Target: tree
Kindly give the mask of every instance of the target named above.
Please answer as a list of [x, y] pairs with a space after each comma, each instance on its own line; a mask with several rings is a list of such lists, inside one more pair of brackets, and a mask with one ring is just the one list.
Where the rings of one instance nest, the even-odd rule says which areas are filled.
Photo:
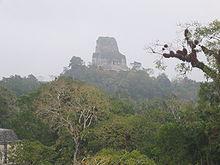
[[10, 128], [14, 130], [20, 139], [24, 140], [37, 140], [41, 142], [41, 143], [45, 145], [49, 145], [54, 144], [57, 137], [57, 135], [50, 129], [48, 125], [38, 118], [32, 111], [28, 110], [22, 110], [21, 112], [17, 113], [12, 117], [11, 116], [9, 120], [10, 124]]
[[133, 103], [131, 99], [125, 99], [127, 100], [123, 99], [113, 98], [111, 100], [111, 105], [110, 112], [116, 114], [121, 115], [130, 114], [134, 114], [135, 112], [135, 106], [134, 101]]
[[64, 129], [66, 131], [70, 134], [73, 140], [75, 145], [75, 149], [73, 157], [73, 164], [78, 164], [78, 153], [80, 148], [80, 144], [84, 136], [83, 132], [88, 128], [91, 127], [95, 120], [99, 118], [103, 113], [103, 112], [107, 107], [107, 102], [103, 93], [96, 88], [92, 86], [80, 83], [81, 82], [75, 82], [70, 79], [67, 79], [62, 77], [52, 82], [47, 84], [41, 88], [39, 96], [36, 101], [37, 115], [50, 125], [52, 129], [60, 131]]
[[28, 165], [26, 164], [33, 165], [37, 165], [41, 164], [46, 165], [50, 165], [54, 164], [53, 160], [55, 153], [54, 149], [51, 147], [44, 146], [44, 145], [37, 141], [23, 141], [21, 142], [20, 142], [11, 146], [10, 151], [9, 160], [15, 165]]
[[36, 116], [35, 112], [34, 101], [38, 96], [38, 92], [34, 92], [27, 95], [24, 95], [17, 98], [16, 104], [19, 109], [20, 110], [15, 112], [7, 119], [9, 124], [8, 125], [9, 128], [15, 131], [19, 139], [26, 140], [37, 140], [44, 144], [45, 145], [50, 145], [54, 143], [57, 137], [56, 133], [52, 130], [49, 128], [48, 124], [45, 123]]
[[86, 79], [85, 74], [86, 70], [87, 72], [87, 67], [85, 66], [85, 62], [79, 57], [73, 56], [70, 61], [69, 66], [68, 68], [64, 68], [64, 70], [62, 74], [60, 75], [64, 75], [70, 77], [71, 77], [76, 80], [84, 81]]
[[16, 105], [16, 100], [17, 100], [16, 96], [12, 95], [14, 94], [12, 93], [8, 90], [0, 86], [0, 127], [8, 127], [8, 125], [6, 124], [8, 120], [9, 116], [10, 116], [15, 113], [18, 109]]
[[104, 148], [111, 148], [117, 150], [125, 150], [130, 151], [134, 149], [136, 144], [135, 145], [135, 140], [136, 140], [133, 135], [135, 134], [135, 131], [140, 131], [135, 129], [135, 120], [137, 120], [138, 119], [134, 116], [129, 116], [129, 117], [113, 115], [110, 119], [102, 122], [97, 126], [92, 129], [90, 129], [86, 136], [86, 140], [88, 141], [87, 148], [90, 152], [95, 153], [99, 151]]
[[140, 165], [138, 164], [145, 165], [155, 165], [155, 161], [151, 160], [146, 156], [135, 150], [131, 152], [122, 151], [118, 151], [103, 149], [105, 150], [103, 150], [93, 157], [89, 158], [83, 162], [83, 164], [88, 165], [98, 165], [96, 164], [105, 165], [117, 165], [121, 164], [132, 165]]
[[79, 57], [73, 56], [70, 61], [69, 67], [72, 68], [79, 66], [83, 66], [84, 65], [84, 61]]
[[[150, 76], [149, 69], [139, 70], [135, 70], [121, 71], [119, 72], [107, 70], [102, 70], [98, 67], [82, 65], [81, 59], [78, 57], [73, 57], [74, 61], [80, 60], [76, 63], [69, 62], [71, 67], [65, 70], [62, 74], [63, 76], [72, 78], [75, 80], [79, 80], [96, 86], [107, 92], [115, 97], [122, 99], [126, 99], [129, 98], [129, 100], [140, 101], [157, 97], [162, 98], [169, 97], [172, 92], [175, 91], [175, 84], [180, 85], [177, 83], [170, 82], [166, 75], [161, 75], [157, 78]], [[197, 91], [197, 84], [193, 83], [192, 88], [189, 92], [183, 92], [183, 95], [177, 95], [181, 97], [187, 95], [184, 99], [187, 98], [190, 100], [195, 99], [195, 94]], [[181, 90], [181, 83], [179, 92], [182, 92], [183, 88]], [[193, 96], [194, 98], [190, 97]]]
[[182, 78], [180, 78], [175, 80], [175, 81], [172, 82], [173, 90], [173, 92], [177, 98], [181, 98], [182, 100], [191, 101], [196, 101], [198, 98], [198, 92], [200, 88], [200, 83], [197, 82], [186, 77]]
[[91, 129], [87, 134], [86, 138], [87, 144], [86, 149], [87, 147], [88, 152], [94, 154], [99, 151], [106, 148], [110, 148], [116, 150], [116, 151], [121, 150], [125, 150], [129, 152], [135, 149], [148, 156], [149, 158], [158, 159], [158, 153], [159, 147], [157, 147], [157, 134], [159, 130], [162, 125], [169, 122], [174, 120], [167, 117], [168, 113], [163, 110], [159, 111], [159, 110], [154, 109], [151, 111], [145, 113], [147, 114], [135, 115], [125, 115], [121, 116], [117, 115], [113, 115], [111, 118], [106, 121], [101, 122], [99, 125]]
[[[175, 164], [180, 163], [183, 159], [193, 164], [206, 164], [210, 165], [219, 164], [219, 144], [220, 140], [219, 127], [220, 123], [219, 119], [220, 111], [219, 107], [220, 93], [220, 21], [216, 20], [206, 26], [196, 25], [189, 27], [184, 30], [184, 41], [181, 49], [176, 50], [167, 44], [165, 44], [161, 47], [157, 45], [156, 49], [149, 48], [152, 53], [162, 55], [162, 58], [175, 58], [183, 62], [178, 67], [182, 73], [186, 74], [186, 71], [197, 68], [204, 72], [207, 77], [213, 80], [209, 83], [207, 82], [201, 85], [198, 104], [193, 108], [187, 110], [191, 111], [182, 112], [179, 116], [179, 120], [174, 123], [161, 127], [159, 135], [159, 139], [161, 146], [161, 150], [164, 155], [168, 154], [168, 164]], [[205, 55], [207, 62], [201, 60], [199, 56]], [[183, 150], [179, 151], [177, 150], [182, 146]], [[161, 61], [157, 63], [161, 66]], [[174, 156], [170, 157], [170, 155], [175, 155], [175, 159]]]
[[199, 93], [199, 105], [197, 108], [198, 114], [203, 123], [205, 123], [204, 130], [203, 130], [206, 137], [206, 145], [203, 145], [202, 149], [203, 153], [204, 159], [203, 161], [208, 163], [211, 164], [218, 164], [220, 161], [220, 157], [217, 155], [220, 155], [219, 145], [220, 143], [220, 109], [219, 107], [220, 99], [218, 91], [216, 91], [216, 85], [214, 82], [208, 83], [206, 82], [201, 85], [201, 89]]
[[[151, 53], [158, 54], [162, 55], [163, 58], [175, 58], [181, 61], [182, 63], [178, 66], [182, 72], [186, 73], [185, 72], [191, 68], [188, 67], [197, 68], [201, 70], [206, 74], [208, 78], [210, 78], [215, 81], [219, 82], [220, 78], [220, 21], [216, 20], [206, 26], [202, 26], [198, 24], [195, 24], [189, 27], [184, 30], [184, 39], [183, 44], [181, 49], [173, 50], [175, 48], [173, 48], [167, 44], [163, 44], [165, 45], [162, 47], [158, 46], [154, 49], [150, 47]], [[199, 56], [203, 55], [201, 54], [205, 55], [206, 58], [208, 62], [207, 64], [203, 61], [200, 60]], [[187, 66], [187, 64], [190, 64], [191, 66]], [[158, 64], [162, 64], [159, 61]]]
[[27, 77], [22, 77], [18, 75], [13, 75], [15, 76], [11, 76], [8, 78], [2, 77], [4, 78], [0, 81], [0, 85], [1, 85], [6, 88], [10, 90], [16, 94], [18, 96], [24, 95], [38, 89], [39, 88], [41, 84], [37, 79], [36, 77], [32, 75], [28, 75]]

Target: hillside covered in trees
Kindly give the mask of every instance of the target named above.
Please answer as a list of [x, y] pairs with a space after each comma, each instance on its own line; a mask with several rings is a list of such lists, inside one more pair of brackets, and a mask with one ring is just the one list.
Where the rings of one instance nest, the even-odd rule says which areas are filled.
[[[155, 78], [151, 76], [148, 69], [138, 70], [132, 69], [124, 71], [108, 71], [92, 66], [85, 66], [83, 61], [78, 57], [72, 57], [69, 67], [65, 69], [63, 73], [53, 81], [41, 83], [32, 75], [27, 77], [13, 76], [9, 78], [4, 78], [0, 83], [0, 128], [14, 130], [20, 140], [14, 143], [10, 143], [11, 147], [7, 150], [0, 154], [0, 158], [14, 165], [128, 165], [219, 165], [220, 161], [220, 72], [219, 47], [220, 21], [214, 21], [208, 25], [185, 30], [184, 37], [185, 44], [182, 50], [166, 50], [169, 45], [164, 45], [163, 49], [159, 48], [164, 53], [158, 53], [166, 58], [176, 58], [194, 68], [200, 68], [212, 81], [199, 84], [186, 78], [171, 82], [164, 73]], [[197, 58], [197, 53], [201, 53], [208, 58], [213, 57], [209, 64], [204, 63]], [[203, 42], [197, 37], [207, 38]]]
[[38, 81], [36, 77], [33, 75], [29, 75], [26, 77], [22, 77], [18, 75], [14, 75], [7, 78], [5, 77], [2, 78], [2, 80], [0, 80], [0, 86], [6, 88], [11, 91], [18, 96], [24, 95], [34, 91], [38, 89], [42, 83]]
[[[153, 70], [147, 69], [139, 70], [131, 69], [127, 71], [117, 71], [105, 70], [98, 68], [94, 66], [85, 66], [83, 60], [79, 57], [73, 57], [69, 65], [69, 68], [64, 71], [61, 75], [67, 77], [87, 83], [96, 86], [100, 88], [112, 96], [121, 98], [130, 99], [134, 101], [143, 101], [147, 99], [154, 99], [169, 98], [174, 97], [188, 101], [194, 101], [197, 99], [197, 95], [199, 88], [200, 83], [189, 79], [186, 77], [177, 79], [173, 81], [169, 80], [167, 76], [163, 73], [156, 77], [151, 76], [150, 72]], [[30, 75], [26, 77], [22, 77], [18, 75], [14, 75], [7, 78], [5, 76], [0, 82], [0, 86], [6, 88], [18, 96], [21, 96], [37, 90], [40, 86], [47, 82], [40, 82], [34, 75]], [[79, 64], [78, 60], [82, 61]]]
[[197, 97], [197, 93], [199, 88], [199, 83], [189, 79], [187, 77], [173, 81], [170, 81], [166, 75], [162, 74], [157, 77], [151, 76], [152, 69], [148, 69], [136, 70], [135, 68], [125, 71], [121, 71], [105, 70], [101, 68], [92, 65], [86, 66], [84, 61], [79, 57], [74, 56], [70, 61], [69, 67], [65, 69], [61, 76], [70, 77], [75, 80], [79, 80], [96, 86], [102, 89], [108, 93], [114, 96], [121, 98], [128, 98], [132, 99], [136, 101], [142, 101], [147, 99], [158, 98], [166, 98], [175, 97], [186, 100], [191, 101], [195, 101]]

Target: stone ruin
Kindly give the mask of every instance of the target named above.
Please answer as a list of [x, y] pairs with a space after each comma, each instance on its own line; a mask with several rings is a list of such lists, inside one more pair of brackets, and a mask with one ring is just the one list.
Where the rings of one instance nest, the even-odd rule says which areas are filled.
[[13, 130], [9, 129], [4, 129], [0, 128], [0, 165], [3, 164], [7, 164], [8, 160], [8, 150], [10, 143], [14, 143], [14, 142], [18, 141], [18, 140], [17, 136]]
[[95, 53], [93, 53], [92, 61], [92, 65], [96, 66], [103, 69], [104, 70], [124, 71], [128, 70], [127, 64], [126, 63], [126, 59], [125, 55], [121, 54], [119, 51], [117, 43], [115, 39], [116, 38], [108, 37], [99, 37], [97, 41], [96, 42], [96, 48]]

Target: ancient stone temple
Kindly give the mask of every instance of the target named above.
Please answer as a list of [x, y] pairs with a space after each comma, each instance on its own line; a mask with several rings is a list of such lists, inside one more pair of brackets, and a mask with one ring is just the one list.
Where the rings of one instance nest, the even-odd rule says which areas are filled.
[[124, 71], [128, 70], [127, 64], [126, 63], [126, 59], [125, 55], [121, 54], [119, 51], [117, 43], [115, 39], [111, 37], [99, 37], [96, 43], [96, 49], [94, 54], [93, 52], [92, 63], [92, 64], [105, 70], [111, 70], [118, 71], [122, 70]]
[[4, 129], [0, 128], [0, 165], [5, 164], [7, 164], [8, 160], [8, 153], [9, 145], [14, 142], [18, 141], [18, 140], [17, 136], [13, 130], [8, 129]]

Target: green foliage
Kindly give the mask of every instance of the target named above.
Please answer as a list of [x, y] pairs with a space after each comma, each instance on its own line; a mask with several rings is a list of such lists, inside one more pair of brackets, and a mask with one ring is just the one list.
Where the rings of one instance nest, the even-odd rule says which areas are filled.
[[218, 20], [214, 20], [214, 21], [210, 23], [207, 25], [197, 25], [195, 31], [194, 35], [195, 35], [196, 38], [201, 40], [201, 39], [205, 40], [205, 44], [210, 48], [219, 48], [219, 44], [220, 40], [219, 36], [220, 32], [220, 21]]
[[179, 127], [173, 123], [169, 123], [171, 124], [167, 124], [162, 127], [159, 132], [159, 138], [158, 140], [161, 147], [160, 146], [161, 155], [164, 155], [159, 158], [161, 159], [161, 163], [168, 164], [172, 165], [180, 163], [181, 164], [186, 164], [188, 163], [186, 158], [184, 158], [185, 146], [184, 135], [181, 127]]
[[[37, 114], [47, 123], [56, 130], [59, 130], [60, 126], [56, 123], [60, 123], [68, 128], [71, 123], [78, 131], [82, 131], [87, 125], [90, 126], [90, 116], [91, 118], [91, 122], [96, 120], [100, 116], [107, 112], [108, 106], [108, 102], [103, 92], [96, 88], [90, 85], [85, 84], [80, 82], [74, 81], [71, 79], [62, 77], [50, 83], [46, 84], [40, 89], [40, 93], [36, 100], [35, 99], [35, 103], [37, 110]], [[85, 117], [89, 117], [88, 119]]]
[[220, 97], [219, 86], [215, 85], [217, 84], [213, 82], [211, 83], [204, 83], [201, 87], [201, 89], [199, 95], [200, 97], [198, 109], [198, 114], [201, 119], [204, 124], [205, 122], [204, 132], [207, 138], [207, 142], [205, 146], [203, 146], [203, 155], [206, 155], [208, 161], [213, 162], [215, 163], [220, 162], [220, 159], [218, 155], [220, 154], [220, 126], [220, 112], [219, 101]]
[[10, 154], [9, 158], [10, 162], [11, 162], [15, 165], [50, 165], [54, 164], [53, 162], [53, 158], [55, 154], [54, 149], [50, 147], [45, 146], [39, 142], [37, 141], [24, 141], [22, 142], [21, 142], [12, 146], [10, 150]]
[[135, 103], [131, 101], [133, 100], [127, 100], [123, 99], [125, 100], [113, 98], [111, 100], [111, 104], [110, 111], [115, 114], [121, 115], [130, 114], [134, 114], [135, 112]]
[[79, 57], [73, 56], [70, 61], [69, 67], [73, 68], [77, 66], [81, 66], [80, 67], [84, 65], [84, 61]]
[[135, 117], [132, 116], [130, 117], [113, 116], [111, 119], [101, 123], [96, 127], [90, 130], [91, 131], [87, 134], [86, 139], [88, 141], [88, 145], [87, 148], [90, 152], [95, 153], [100, 150], [104, 148], [112, 148], [118, 150], [126, 149], [127, 150], [131, 150], [135, 147], [134, 138], [132, 136], [135, 130], [134, 131], [134, 126], [131, 124]]
[[152, 158], [157, 159], [159, 147], [157, 145], [157, 134], [159, 131], [161, 126], [169, 121], [173, 121], [169, 115], [169, 113], [163, 110], [159, 110], [153, 109], [155, 110], [146, 111], [145, 114], [139, 115], [124, 115], [119, 116], [113, 115], [108, 121], [102, 122], [97, 126], [90, 130], [86, 137], [87, 144], [86, 149], [91, 153], [95, 153], [99, 151], [104, 148], [111, 148], [117, 150], [124, 150], [131, 151], [136, 149], [147, 155]]
[[8, 126], [8, 121], [10, 116], [14, 115], [17, 111], [18, 109], [16, 105], [16, 100], [17, 100], [16, 96], [12, 95], [14, 94], [12, 93], [8, 90], [0, 86], [0, 128], [3, 127], [7, 128]]
[[[66, 77], [71, 77], [76, 80], [80, 80], [96, 86], [108, 92], [111, 96], [111, 101], [107, 100], [105, 95], [95, 87], [79, 82], [74, 81], [68, 78], [61, 77], [52, 82], [43, 85], [38, 92], [25, 95], [24, 94], [38, 88], [39, 84], [34, 77], [23, 78], [16, 76], [3, 80], [0, 84], [4, 84], [9, 89], [16, 92], [19, 97], [17, 98], [4, 88], [0, 87], [0, 127], [5, 127], [12, 128], [16, 132], [20, 139], [26, 139], [29, 141], [24, 141], [12, 146], [10, 153], [10, 160], [15, 164], [21, 165], [32, 164], [37, 165], [64, 164], [68, 165], [81, 162], [82, 165], [116, 165], [120, 164], [137, 165], [142, 165], [167, 164], [172, 165], [181, 164], [204, 164], [217, 165], [220, 161], [219, 154], [220, 156], [220, 110], [219, 106], [220, 98], [220, 81], [215, 78], [213, 82], [202, 83], [198, 97], [196, 93], [200, 84], [186, 78], [171, 82], [165, 74], [160, 74], [157, 78], [151, 77], [147, 69], [139, 71], [133, 70], [117, 72], [113, 71], [105, 71], [93, 66], [85, 66], [83, 60], [78, 57], [73, 57], [68, 68], [62, 73]], [[215, 38], [210, 39], [210, 37], [219, 37], [219, 21], [215, 21], [207, 26], [197, 26], [194, 31], [190, 36], [193, 39], [200, 39], [204, 37], [203, 44], [212, 51], [219, 50], [219, 41]], [[215, 56], [209, 58], [209, 65], [214, 69], [218, 69], [218, 58]], [[210, 55], [209, 50], [202, 50], [206, 55]], [[181, 64], [180, 69], [185, 70], [187, 66]], [[195, 103], [191, 101], [199, 100]], [[106, 110], [110, 106], [110, 111]]]
[[84, 132], [88, 130], [92, 126], [99, 120], [102, 120], [102, 116], [108, 112], [108, 101], [103, 93], [99, 90], [93, 86], [74, 81], [68, 78], [60, 77], [60, 78], [50, 83], [44, 85], [40, 90], [39, 95], [35, 101], [36, 109], [37, 109], [36, 114], [47, 124], [55, 131], [61, 132], [64, 131], [69, 135], [74, 143], [73, 161], [76, 165], [78, 156], [78, 152], [80, 152], [81, 146], [81, 142], [84, 138]]
[[100, 152], [95, 156], [87, 159], [84, 164], [87, 165], [95, 165], [99, 164], [104, 165], [117, 165], [121, 164], [130, 165], [156, 165], [155, 163], [146, 156], [135, 150], [131, 152], [121, 151], [107, 150], [105, 149]]
[[50, 145], [54, 143], [54, 141], [56, 138], [56, 134], [50, 129], [48, 125], [44, 123], [36, 116], [35, 111], [36, 110], [34, 105], [33, 104], [34, 100], [38, 95], [37, 91], [36, 93], [31, 93], [27, 95], [20, 96], [17, 100], [16, 105], [19, 110], [13, 113], [8, 120], [8, 126], [9, 128], [14, 130], [19, 138], [19, 139], [34, 140], [40, 141], [42, 143], [46, 145]]
[[[219, 110], [214, 107], [207, 101], [200, 101], [198, 106], [190, 107], [184, 107], [179, 114], [179, 119], [165, 124], [159, 129], [158, 138], [159, 155], [159, 160], [160, 164], [166, 163], [169, 164], [200, 164], [218, 164], [220, 158], [216, 155], [219, 155], [219, 138], [220, 140], [219, 127], [220, 123], [219, 118]], [[201, 92], [202, 93], [204, 92], [202, 87]]]
[[[0, 83], [0, 127], [12, 128], [22, 141], [11, 146], [9, 160], [16, 165], [59, 165], [63, 164], [68, 165], [81, 162], [82, 165], [120, 165], [153, 165], [157, 164], [162, 165], [166, 164], [173, 165], [197, 164], [218, 165], [220, 161], [220, 84], [218, 79], [202, 84], [198, 97], [196, 93], [200, 84], [186, 78], [171, 82], [164, 73], [155, 78], [150, 76], [148, 70], [132, 70], [119, 72], [102, 70], [93, 66], [85, 66], [83, 60], [78, 57], [73, 57], [68, 68], [64, 72], [64, 76], [43, 85], [38, 91], [33, 93], [41, 85], [33, 75], [26, 78], [18, 76], [3, 79]], [[198, 26], [190, 36], [194, 39], [206, 38], [202, 43], [212, 51], [216, 51], [220, 45], [218, 39], [209, 37], [218, 37], [220, 28], [218, 20], [207, 26]], [[103, 92], [95, 87], [66, 77], [71, 77], [75, 80], [80, 80], [96, 86], [108, 92], [112, 98], [108, 100]], [[215, 61], [219, 59], [214, 56], [209, 64], [214, 70], [220, 68]], [[204, 54], [209, 55], [209, 51], [203, 49]], [[16, 93], [17, 97], [12, 94], [9, 90]], [[187, 68], [183, 65], [180, 69]]]
[[16, 94], [17, 96], [21, 96], [22, 95], [27, 94], [38, 89], [39, 88], [41, 84], [33, 75], [29, 75], [28, 77], [22, 77], [18, 75], [16, 75], [8, 78], [4, 78], [0, 81], [0, 85], [10, 90]]
[[[189, 79], [186, 77], [181, 79], [175, 80], [172, 84], [173, 88], [173, 92], [177, 98], [180, 98], [186, 101], [196, 101], [198, 97], [198, 94], [197, 94], [198, 90], [200, 86], [200, 84], [194, 81]], [[197, 92], [191, 92], [193, 91], [197, 91]]]
[[[188, 90], [188, 92], [184, 92], [185, 88], [184, 89], [184, 84], [176, 82], [171, 82], [164, 73], [156, 78], [152, 77], [147, 69], [136, 71], [138, 70], [120, 71], [121, 72], [102, 70], [93, 66], [86, 66], [81, 64], [73, 61], [78, 61], [80, 57], [73, 57], [70, 63], [71, 67], [65, 70], [62, 75], [94, 85], [102, 89], [110, 94], [114, 97], [128, 99], [126, 98], [132, 99], [136, 101], [142, 101], [147, 99], [158, 98], [169, 98], [172, 94], [176, 93], [172, 91], [179, 91], [179, 92], [183, 91], [184, 94], [176, 96], [179, 98], [185, 97], [184, 99], [194, 100], [198, 89], [199, 83], [191, 82], [192, 90]], [[176, 84], [181, 87], [176, 90]]]
[[[72, 138], [67, 132], [63, 131], [59, 133], [59, 136], [57, 140], [56, 141], [55, 145], [52, 146], [54, 147], [56, 152], [55, 159], [57, 165], [63, 164], [68, 165], [72, 165], [73, 155], [73, 153], [75, 146], [74, 142]], [[84, 156], [84, 152], [83, 154], [81, 149], [80, 152], [79, 156], [80, 158]]]
[[19, 113], [15, 114], [15, 116], [10, 118], [10, 128], [14, 130], [19, 138], [20, 139], [33, 140], [37, 140], [46, 145], [52, 145], [57, 137], [57, 136], [49, 127], [49, 126], [42, 122], [32, 111], [28, 110], [23, 110], [25, 111], [20, 111]]

